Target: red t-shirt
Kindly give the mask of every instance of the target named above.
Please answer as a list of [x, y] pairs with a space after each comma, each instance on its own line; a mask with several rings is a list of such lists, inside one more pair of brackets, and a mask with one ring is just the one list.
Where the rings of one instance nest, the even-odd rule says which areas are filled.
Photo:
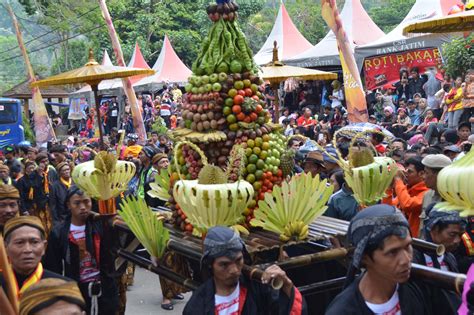
[[310, 117], [311, 118], [306, 118], [303, 116], [302, 116], [298, 118], [297, 121], [298, 126], [302, 126], [315, 125], [316, 123], [316, 121]]

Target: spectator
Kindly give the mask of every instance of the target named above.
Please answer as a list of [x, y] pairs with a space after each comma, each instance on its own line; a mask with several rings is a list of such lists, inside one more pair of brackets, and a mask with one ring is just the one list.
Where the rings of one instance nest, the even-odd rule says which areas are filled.
[[435, 96], [437, 92], [441, 89], [441, 83], [440, 81], [436, 79], [435, 73], [432, 71], [428, 71], [427, 76], [428, 74], [428, 79], [426, 83], [423, 85], [423, 89], [426, 95], [428, 108], [433, 109], [431, 110], [438, 109], [440, 104], [439, 99]]
[[331, 132], [333, 133], [337, 130], [342, 127], [343, 123], [343, 117], [342, 108], [343, 107], [339, 106], [334, 109], [334, 114], [332, 119], [330, 122]]
[[423, 179], [426, 185], [429, 190], [424, 194], [423, 199], [422, 206], [420, 229], [419, 228], [420, 234], [423, 230], [423, 222], [427, 215], [427, 211], [430, 206], [434, 203], [438, 203], [443, 201], [443, 198], [439, 194], [437, 187], [437, 177], [439, 173], [443, 168], [448, 166], [452, 163], [450, 159], [444, 155], [440, 154], [427, 155], [427, 156], [423, 158], [422, 163], [424, 166], [424, 170], [425, 170]]
[[113, 127], [117, 127], [119, 109], [116, 97], [114, 97], [112, 101], [109, 104], [107, 111], [107, 130], [110, 131]]
[[448, 128], [457, 129], [461, 116], [463, 112], [462, 97], [463, 99], [462, 77], [458, 76], [455, 81], [455, 85], [451, 89], [446, 96], [445, 102], [448, 106]]
[[376, 94], [376, 102], [373, 107], [373, 113], [378, 121], [379, 121], [383, 120], [384, 114], [384, 110], [383, 97], [382, 93], [378, 92]]
[[420, 118], [420, 122], [421, 124], [424, 120], [427, 110], [431, 109], [427, 106], [427, 100], [424, 98], [420, 98], [418, 102], [417, 108], [419, 112]]
[[[294, 135], [295, 131], [293, 127], [290, 123], [290, 119], [287, 118], [282, 121], [284, 134], [285, 136], [290, 137]], [[293, 121], [294, 123], [294, 118]]]
[[410, 123], [404, 133], [404, 138], [407, 139], [411, 138], [414, 134], [416, 130], [416, 128], [420, 125], [421, 121], [421, 118], [420, 113], [416, 108], [416, 104], [413, 100], [409, 100], [408, 102], [408, 106], [407, 115], [410, 119]]
[[321, 179], [326, 178], [325, 171], [324, 160], [323, 156], [320, 152], [316, 151], [310, 151], [306, 156], [304, 160], [303, 167], [305, 173], [309, 173], [314, 177], [319, 174]]
[[398, 114], [396, 123], [391, 126], [393, 127], [388, 129], [394, 133], [395, 136], [400, 137], [402, 136], [407, 129], [411, 122], [410, 118], [406, 115], [406, 111], [403, 107], [398, 109]]
[[280, 118], [279, 116], [279, 123], [282, 124], [284, 120], [289, 118], [290, 112], [288, 108], [284, 108], [282, 114]]
[[457, 129], [457, 134], [459, 138], [458, 142], [456, 143], [459, 147], [467, 141], [471, 133], [471, 124], [467, 122], [466, 122], [459, 124], [459, 125]]
[[414, 98], [415, 93], [420, 93], [421, 97], [426, 97], [425, 92], [423, 89], [423, 86], [425, 82], [425, 80], [420, 76], [418, 67], [413, 67], [410, 72], [411, 76], [411, 77], [408, 84], [409, 92], [409, 98]]
[[171, 124], [170, 117], [172, 113], [172, 102], [170, 97], [168, 93], [164, 93], [162, 97], [161, 105], [160, 110], [160, 115], [163, 119], [168, 129], [171, 128]]
[[326, 216], [348, 221], [349, 221], [357, 214], [359, 206], [353, 195], [352, 191], [345, 182], [344, 178], [344, 174], [342, 170], [337, 170], [331, 174], [330, 179], [331, 183], [335, 186], [335, 190], [328, 203], [328, 208], [324, 214]]
[[409, 98], [410, 98], [409, 88], [408, 81], [408, 77], [402, 76], [404, 77], [401, 77], [400, 83], [397, 88], [396, 92], [398, 97], [398, 101], [400, 102], [403, 98], [405, 100]]
[[451, 161], [454, 161], [459, 154], [461, 153], [461, 149], [458, 146], [454, 145], [450, 145], [446, 147], [445, 147], [443, 151], [443, 154], [449, 158], [450, 158]]
[[406, 109], [407, 107], [407, 100], [404, 98], [400, 99], [399, 98], [398, 104], [399, 108], [403, 108]]
[[421, 124], [417, 127], [417, 131], [422, 131], [420, 132], [426, 133], [427, 130], [429, 125], [432, 123], [436, 124], [438, 121], [436, 117], [435, 117], [432, 109], [427, 109], [423, 123]]
[[313, 127], [316, 125], [316, 121], [312, 118], [312, 113], [310, 109], [308, 108], [304, 108], [303, 111], [303, 115], [298, 118], [297, 121], [297, 125], [304, 135], [310, 138], [314, 135]]
[[397, 173], [393, 181], [391, 189], [388, 190], [387, 197], [383, 199], [383, 203], [395, 206], [401, 210], [407, 217], [410, 225], [411, 234], [413, 237], [417, 237], [419, 232], [420, 219], [423, 197], [428, 189], [423, 181], [424, 171], [424, 166], [421, 161], [420, 157], [406, 159], [406, 178], [405, 183], [402, 178], [402, 174]]
[[324, 111], [319, 120], [319, 126], [323, 129], [327, 129], [329, 125], [329, 123], [332, 119], [332, 115], [331, 108], [330, 106], [325, 106], [324, 109]]
[[386, 128], [388, 128], [392, 126], [396, 121], [396, 116], [394, 115], [394, 111], [392, 107], [390, 106], [388, 106], [384, 108], [384, 116], [382, 120], [380, 121], [380, 125]]
[[330, 96], [328, 97], [331, 101], [331, 106], [333, 109], [339, 106], [342, 106], [342, 101], [344, 100], [344, 96], [340, 81], [334, 80], [331, 84], [332, 89], [333, 87], [332, 95], [328, 95]]

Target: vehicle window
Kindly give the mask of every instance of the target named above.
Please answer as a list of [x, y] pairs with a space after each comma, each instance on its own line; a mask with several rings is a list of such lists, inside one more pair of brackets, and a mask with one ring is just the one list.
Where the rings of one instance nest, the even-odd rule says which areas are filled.
[[12, 103], [0, 103], [0, 124], [9, 124], [17, 122], [18, 114], [18, 104]]

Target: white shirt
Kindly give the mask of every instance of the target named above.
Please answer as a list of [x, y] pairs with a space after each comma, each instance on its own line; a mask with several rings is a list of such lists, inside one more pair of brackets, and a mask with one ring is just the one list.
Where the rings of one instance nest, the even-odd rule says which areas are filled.
[[240, 285], [238, 283], [235, 289], [230, 295], [226, 296], [222, 296], [215, 294], [215, 314], [220, 315], [237, 315], [239, 310]]
[[342, 89], [338, 89], [340, 90], [333, 90], [332, 96], [336, 98], [334, 98], [332, 99], [331, 106], [333, 109], [339, 106], [342, 106], [342, 102], [341, 102], [344, 98], [344, 97]]
[[365, 302], [368, 307], [374, 314], [381, 315], [401, 315], [401, 311], [399, 302], [398, 289], [398, 284], [397, 287], [394, 293], [390, 299], [386, 302], [381, 304], [375, 304], [367, 302], [368, 301]]
[[[447, 265], [444, 261], [444, 255], [442, 255], [437, 257], [438, 262], [440, 266], [441, 270], [448, 271], [449, 271], [449, 269]], [[425, 254], [424, 255], [427, 267], [435, 268], [431, 257]]]

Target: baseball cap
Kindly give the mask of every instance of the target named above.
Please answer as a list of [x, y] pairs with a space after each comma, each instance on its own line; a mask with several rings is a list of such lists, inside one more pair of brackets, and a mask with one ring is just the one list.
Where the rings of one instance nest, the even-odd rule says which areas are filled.
[[451, 165], [452, 161], [446, 156], [442, 154], [432, 154], [425, 156], [422, 161], [422, 164], [427, 167], [435, 169], [441, 169], [447, 166]]
[[461, 151], [461, 150], [458, 146], [454, 145], [450, 145], [450, 146], [445, 147], [443, 151], [444, 152], [450, 151], [451, 152], [460, 153]]
[[335, 148], [331, 147], [329, 147], [325, 148], [326, 152], [323, 153], [323, 158], [324, 162], [334, 163], [338, 163], [336, 161], [338, 160], [338, 156]]

